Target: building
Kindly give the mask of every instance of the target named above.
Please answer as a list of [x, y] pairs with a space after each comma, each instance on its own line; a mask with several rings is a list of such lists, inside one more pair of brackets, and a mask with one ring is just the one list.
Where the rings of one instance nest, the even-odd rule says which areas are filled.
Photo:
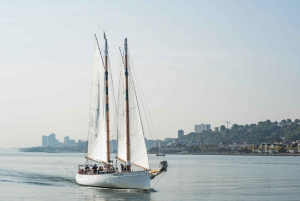
[[178, 139], [182, 138], [184, 136], [184, 132], [181, 128], [181, 130], [178, 130]]
[[83, 148], [87, 147], [87, 141], [78, 140], [78, 142], [77, 142], [69, 137], [70, 136], [66, 136], [64, 137], [64, 141], [63, 143], [56, 139], [56, 135], [53, 133], [48, 136], [44, 135], [43, 137], [42, 135], [42, 147], [78, 147]]
[[44, 135], [43, 137], [42, 135], [42, 147], [46, 147], [50, 146], [51, 147], [55, 147], [59, 146], [59, 142], [56, 138], [56, 135], [53, 133], [48, 136]]
[[203, 131], [208, 131], [212, 128], [210, 128], [210, 124], [203, 124], [203, 123], [199, 125], [195, 125], [195, 133], [201, 133]]
[[48, 146], [53, 147], [57, 147], [59, 143], [60, 142], [56, 139], [56, 135], [53, 133], [49, 135], [48, 138]]
[[45, 134], [43, 137], [42, 135], [42, 147], [47, 147], [48, 145], [48, 138]]
[[87, 141], [82, 140], [78, 140], [78, 148], [83, 149], [87, 149], [88, 143]]
[[64, 139], [64, 144], [67, 145], [69, 144], [70, 138], [69, 136], [65, 136]]

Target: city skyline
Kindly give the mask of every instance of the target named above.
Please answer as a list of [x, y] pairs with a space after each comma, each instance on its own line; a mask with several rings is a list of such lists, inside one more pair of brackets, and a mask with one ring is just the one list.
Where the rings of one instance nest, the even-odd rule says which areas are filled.
[[289, 118], [293, 120], [299, 118], [300, 110], [297, 106], [300, 96], [297, 91], [300, 86], [300, 40], [299, 36], [300, 18], [300, 1], [235, 1], [175, 1], [171, 3], [158, 1], [110, 2], [51, 1], [47, 3], [30, 0], [25, 2], [17, 0], [13, 2], [1, 2], [0, 45], [1, 56], [0, 65], [0, 132], [2, 137], [0, 147], [30, 147], [40, 143], [40, 134], [55, 132], [59, 139], [70, 134], [76, 139], [86, 139], [88, 133], [94, 34], [97, 34], [101, 49], [103, 45], [102, 35], [105, 30], [109, 46], [110, 63], [116, 93], [118, 84], [119, 48], [123, 46], [124, 37], [128, 38], [129, 48], [155, 131], [145, 130], [145, 138], [150, 139], [171, 137], [175, 138], [179, 128], [190, 134], [194, 129], [194, 125], [203, 122], [210, 123], [212, 128], [227, 124], [220, 120], [227, 120], [234, 124], [244, 125], [266, 120], [277, 121]]

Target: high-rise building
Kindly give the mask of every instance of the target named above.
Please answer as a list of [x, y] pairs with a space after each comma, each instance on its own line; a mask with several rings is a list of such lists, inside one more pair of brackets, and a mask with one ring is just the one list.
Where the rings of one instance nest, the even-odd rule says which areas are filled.
[[43, 137], [42, 135], [42, 147], [47, 147], [48, 145], [48, 138], [45, 134]]
[[86, 149], [87, 148], [88, 142], [83, 140], [78, 140], [78, 147], [82, 149]]
[[54, 147], [62, 147], [66, 146], [71, 147], [77, 147], [79, 142], [80, 141], [81, 145], [79, 146], [86, 146], [87, 144], [87, 142], [80, 140], [78, 141], [78, 144], [75, 140], [71, 139], [70, 138], [69, 136], [65, 136], [64, 138], [64, 142], [63, 143], [56, 139], [56, 135], [53, 133], [48, 136], [44, 135], [43, 137], [42, 135], [42, 147], [49, 147], [47, 146]]
[[210, 124], [203, 124], [203, 123], [199, 125], [195, 125], [195, 133], [201, 133], [203, 131], [209, 131], [210, 129]]
[[59, 146], [58, 145], [59, 143], [57, 139], [56, 140], [56, 135], [53, 133], [49, 135], [48, 138], [48, 146], [53, 147]]
[[64, 144], [67, 145], [69, 144], [70, 138], [69, 136], [65, 136], [64, 139]]
[[184, 136], [184, 132], [181, 128], [181, 130], [178, 130], [178, 139], [182, 138]]

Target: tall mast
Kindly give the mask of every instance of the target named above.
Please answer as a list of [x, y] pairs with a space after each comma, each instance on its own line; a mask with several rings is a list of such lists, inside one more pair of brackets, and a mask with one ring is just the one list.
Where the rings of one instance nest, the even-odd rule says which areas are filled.
[[127, 42], [127, 38], [125, 38], [124, 48], [125, 50], [125, 94], [126, 92], [125, 98], [125, 102], [126, 120], [125, 118], [126, 124], [126, 138], [127, 156], [127, 171], [130, 171], [131, 167], [130, 166], [130, 142], [129, 125], [129, 100], [128, 83], [128, 55]]
[[108, 48], [107, 39], [104, 31], [105, 47], [105, 78], [106, 96], [106, 132], [107, 138], [106, 136], [107, 150], [107, 159], [109, 163], [110, 161], [110, 146], [109, 131], [110, 133], [109, 126], [109, 104], [108, 87]]

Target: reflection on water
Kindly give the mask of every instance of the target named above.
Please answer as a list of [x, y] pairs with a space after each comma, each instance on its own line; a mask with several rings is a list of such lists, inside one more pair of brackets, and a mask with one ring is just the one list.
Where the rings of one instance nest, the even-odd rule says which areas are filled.
[[143, 200], [148, 201], [153, 200], [155, 199], [150, 199], [150, 192], [145, 192], [136, 190], [118, 189], [110, 189], [98, 188], [88, 187], [84, 187], [82, 188], [91, 189], [87, 191], [86, 190], [83, 199], [83, 200], [87, 201], [96, 200], [132, 200], [132, 201], [136, 200], [138, 201]]

